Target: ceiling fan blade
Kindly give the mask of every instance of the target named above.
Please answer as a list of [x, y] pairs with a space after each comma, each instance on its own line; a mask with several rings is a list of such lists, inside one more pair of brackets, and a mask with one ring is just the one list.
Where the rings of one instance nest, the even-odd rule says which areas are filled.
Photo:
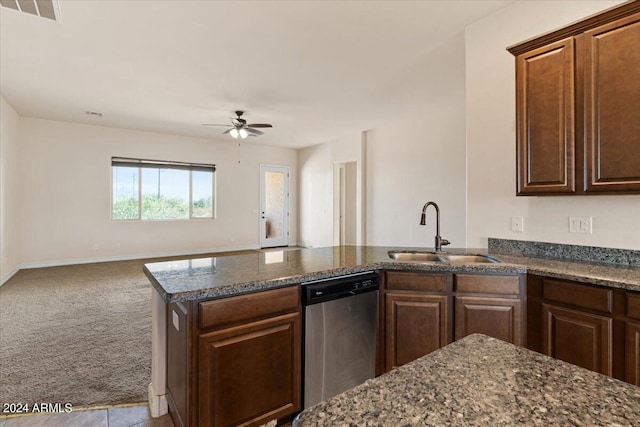
[[229, 129], [228, 129], [224, 132], [222, 133], [225, 134], [226, 134], [230, 132], [234, 129], [236, 128], [232, 127]]
[[270, 128], [274, 127], [270, 124], [249, 124], [246, 126], [250, 127], [255, 128]]
[[227, 127], [232, 125], [226, 124], [211, 124], [205, 123], [207, 124], [201, 124], [204, 126], [223, 126]]
[[249, 133], [255, 135], [262, 135], [263, 133], [263, 132], [256, 129], [253, 129], [249, 127], [245, 127], [247, 128], [243, 128]]

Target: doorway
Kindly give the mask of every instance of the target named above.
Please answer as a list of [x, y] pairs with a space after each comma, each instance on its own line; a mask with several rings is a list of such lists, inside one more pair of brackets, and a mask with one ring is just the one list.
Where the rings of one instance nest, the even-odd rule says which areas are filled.
[[338, 216], [338, 241], [340, 245], [357, 245], [357, 162], [351, 162], [341, 163], [337, 165], [338, 169], [339, 194], [338, 201], [339, 206], [337, 210]]
[[289, 168], [284, 166], [276, 166], [260, 165], [260, 244], [262, 248], [285, 246], [289, 246]]

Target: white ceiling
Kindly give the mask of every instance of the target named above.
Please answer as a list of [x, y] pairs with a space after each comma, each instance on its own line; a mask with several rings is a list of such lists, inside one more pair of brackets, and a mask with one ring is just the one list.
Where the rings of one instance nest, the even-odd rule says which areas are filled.
[[[442, 102], [446, 94], [427, 95], [439, 87], [425, 68], [430, 52], [472, 23], [512, 1], [166, 1], [109, 0], [95, 1], [62, 0], [60, 23], [0, 7], [0, 92], [21, 116], [103, 125], [217, 139], [224, 128], [202, 127], [202, 123], [227, 123], [235, 109], [245, 110], [248, 122], [271, 123], [275, 126], [250, 142], [295, 148], [318, 144], [405, 118], [419, 117], [431, 102]], [[86, 116], [86, 110], [104, 113], [100, 118]], [[412, 93], [428, 94], [416, 100]]]

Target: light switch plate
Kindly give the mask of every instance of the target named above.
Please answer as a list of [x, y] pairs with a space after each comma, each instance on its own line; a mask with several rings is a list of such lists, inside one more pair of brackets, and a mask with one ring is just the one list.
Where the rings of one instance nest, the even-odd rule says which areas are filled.
[[515, 217], [511, 217], [511, 231], [516, 232], [523, 232], [524, 230], [524, 218], [521, 216], [513, 216]]
[[575, 233], [592, 234], [593, 230], [592, 223], [592, 217], [569, 217], [569, 233]]

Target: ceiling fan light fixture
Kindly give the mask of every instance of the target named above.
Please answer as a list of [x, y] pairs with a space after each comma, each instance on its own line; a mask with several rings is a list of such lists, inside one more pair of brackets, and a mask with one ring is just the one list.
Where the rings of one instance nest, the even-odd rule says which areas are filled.
[[[235, 139], [240, 138], [244, 139], [250, 136], [259, 136], [264, 134], [264, 132], [256, 128], [272, 128], [272, 124], [263, 123], [247, 124], [247, 121], [241, 117], [245, 112], [239, 110], [235, 112], [237, 117], [235, 118], [231, 118], [231, 125], [206, 123], [202, 126], [223, 126], [228, 128], [222, 134], [230, 134]], [[8, 0], [0, 0], [0, 2], [6, 1]]]

